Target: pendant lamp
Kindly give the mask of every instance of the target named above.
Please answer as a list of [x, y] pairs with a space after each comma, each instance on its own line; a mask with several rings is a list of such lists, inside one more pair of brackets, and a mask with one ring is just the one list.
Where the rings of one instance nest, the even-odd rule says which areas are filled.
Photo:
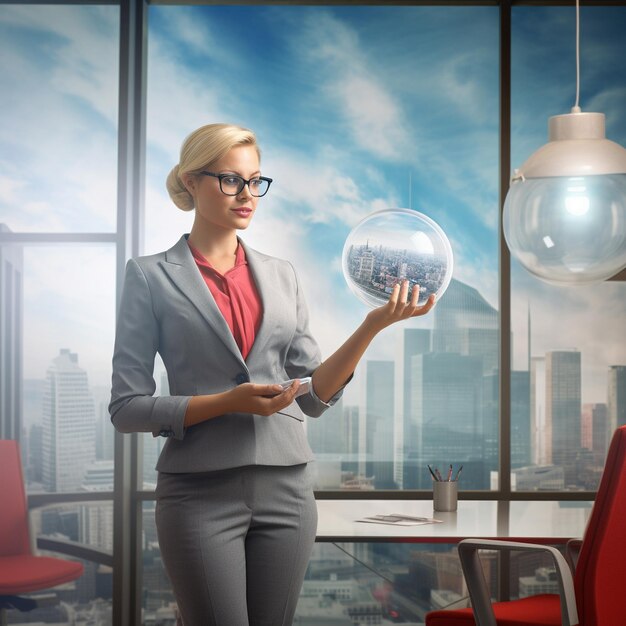
[[626, 149], [605, 138], [605, 116], [601, 113], [582, 112], [578, 105], [579, 83], [579, 0], [576, 4], [576, 42], [577, 88], [576, 103], [569, 114], [553, 116], [549, 120], [549, 142], [538, 150], [519, 168], [514, 171], [504, 206], [503, 221], [504, 235], [511, 253], [530, 273], [547, 282], [559, 285], [583, 285], [606, 280], [626, 268]]

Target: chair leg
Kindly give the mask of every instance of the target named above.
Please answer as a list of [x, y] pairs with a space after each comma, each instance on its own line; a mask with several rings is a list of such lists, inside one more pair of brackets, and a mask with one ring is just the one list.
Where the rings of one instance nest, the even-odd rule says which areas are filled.
[[0, 609], [0, 626], [7, 626], [7, 613], [5, 609]]

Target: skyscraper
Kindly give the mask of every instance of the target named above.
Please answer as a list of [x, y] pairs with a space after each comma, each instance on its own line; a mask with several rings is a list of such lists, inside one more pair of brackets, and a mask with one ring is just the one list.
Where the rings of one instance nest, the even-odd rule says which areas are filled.
[[486, 375], [497, 371], [499, 350], [499, 329], [498, 312], [483, 297], [476, 289], [453, 278], [442, 300], [434, 310], [434, 325], [432, 349], [435, 353], [446, 352], [469, 356], [476, 356], [482, 358], [482, 370]]
[[405, 488], [405, 461], [411, 453], [411, 448], [416, 445], [414, 438], [410, 435], [412, 417], [410, 376], [411, 366], [411, 358], [416, 355], [430, 352], [431, 346], [431, 331], [426, 329], [418, 329], [404, 328], [399, 331], [400, 344], [396, 352], [394, 379], [394, 479], [399, 489]]
[[388, 361], [368, 360], [366, 364], [365, 400], [366, 446], [366, 475], [375, 477], [374, 483], [375, 487], [381, 489], [389, 489], [394, 487], [393, 474], [393, 435], [394, 413], [394, 361]]
[[608, 406], [610, 431], [611, 433], [618, 427], [626, 424], [626, 365], [613, 365], [609, 367], [608, 378]]
[[[602, 465], [607, 454], [611, 431], [609, 427], [608, 408], [606, 403], [585, 403], [582, 408], [582, 420], [583, 438], [582, 445], [593, 452], [598, 464]], [[587, 435], [587, 441], [584, 440]]]
[[409, 429], [412, 445], [408, 447], [405, 462], [405, 488], [424, 488], [430, 485], [431, 480], [426, 469], [426, 464], [433, 464], [443, 467], [451, 463], [457, 466], [464, 464], [464, 488], [484, 488], [488, 470], [486, 466], [482, 397], [483, 380], [480, 357], [446, 353], [430, 353], [413, 356], [410, 383], [412, 395], [411, 404], [413, 419]]
[[82, 488], [86, 468], [95, 458], [95, 413], [93, 397], [89, 389], [87, 374], [78, 364], [78, 355], [62, 348], [59, 355], [53, 360], [47, 371], [43, 416], [43, 480], [46, 491], [77, 491]]
[[530, 364], [530, 426], [531, 448], [531, 462], [536, 465], [550, 465], [552, 461], [552, 443], [551, 424], [546, 423], [546, 362], [544, 357], [532, 357]]
[[546, 354], [546, 421], [550, 426], [551, 430], [552, 454], [552, 463], [564, 468], [566, 486], [573, 483], [575, 478], [575, 459], [581, 448], [581, 352], [573, 350], [565, 350], [551, 351]]
[[[23, 365], [22, 342], [23, 300], [23, 252], [20, 246], [0, 246], [0, 409], [0, 438], [20, 440], [22, 423], [22, 373]], [[0, 222], [0, 232], [10, 232], [9, 228]]]

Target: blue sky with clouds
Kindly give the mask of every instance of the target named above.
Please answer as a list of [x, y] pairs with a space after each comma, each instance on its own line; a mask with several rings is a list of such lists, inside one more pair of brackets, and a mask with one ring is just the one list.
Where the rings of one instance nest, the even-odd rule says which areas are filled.
[[[479, 289], [495, 307], [498, 295], [497, 236], [498, 194], [498, 12], [496, 7], [153, 6], [149, 7], [146, 204], [146, 253], [168, 248], [191, 224], [192, 216], [172, 207], [163, 184], [184, 137], [200, 124], [227, 120], [254, 128], [263, 149], [263, 171], [277, 180], [243, 236], [252, 247], [293, 260], [306, 286], [314, 330], [326, 355], [342, 341], [367, 311], [349, 291], [342, 276], [340, 254], [351, 227], [374, 210], [409, 205], [435, 219], [448, 235], [455, 255], [455, 277]], [[115, 229], [116, 175], [118, 7], [45, 7], [1, 5], [0, 10], [0, 82], [6, 114], [0, 128], [0, 219], [16, 231], [109, 231]], [[517, 366], [525, 363], [526, 313], [529, 302], [533, 311], [533, 340], [536, 351], [575, 346], [582, 350], [588, 400], [601, 401], [606, 365], [626, 362], [626, 344], [618, 338], [626, 310], [625, 285], [605, 284], [582, 290], [555, 290], [513, 267], [513, 325]], [[548, 116], [569, 111], [574, 99], [574, 13], [571, 7], [517, 7], [513, 9], [513, 167], [546, 141]], [[32, 254], [28, 269], [34, 284], [58, 291], [74, 310], [72, 325], [42, 323], [41, 293], [26, 286], [28, 318], [27, 376], [42, 375], [56, 343], [74, 349], [97, 380], [107, 382], [113, 316], [111, 307], [98, 307], [92, 298], [77, 300], [70, 287], [82, 280], [58, 281], [65, 258], [77, 274], [76, 247], [58, 252], [48, 267]], [[626, 69], [614, 60], [626, 57], [626, 7], [582, 7], [582, 108], [606, 112], [608, 137], [626, 145]], [[393, 328], [372, 347], [371, 358], [393, 358]], [[112, 255], [82, 255], [92, 283], [102, 259]], [[103, 270], [100, 282], [110, 293], [112, 272]], [[90, 331], [94, 324], [106, 329], [94, 344]], [[88, 324], [75, 323], [82, 313]]]

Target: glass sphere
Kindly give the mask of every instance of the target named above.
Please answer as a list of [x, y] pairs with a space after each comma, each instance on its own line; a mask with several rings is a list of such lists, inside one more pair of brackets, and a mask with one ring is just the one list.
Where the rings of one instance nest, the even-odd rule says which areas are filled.
[[387, 209], [370, 214], [355, 226], [347, 237], [343, 250], [342, 259], [343, 274], [349, 287], [355, 295], [367, 305], [373, 308], [381, 306], [387, 302], [395, 284], [405, 280], [409, 280], [409, 295], [414, 284], [418, 284], [420, 289], [418, 304], [424, 304], [433, 292], [438, 299], [445, 291], [451, 279], [453, 268], [453, 255], [449, 241], [442, 229], [429, 217], [411, 209]]
[[547, 282], [562, 285], [582, 285], [605, 280], [613, 276], [626, 266], [626, 174], [588, 176], [531, 178], [513, 182], [505, 201], [503, 219], [504, 234], [511, 253], [530, 273]]

